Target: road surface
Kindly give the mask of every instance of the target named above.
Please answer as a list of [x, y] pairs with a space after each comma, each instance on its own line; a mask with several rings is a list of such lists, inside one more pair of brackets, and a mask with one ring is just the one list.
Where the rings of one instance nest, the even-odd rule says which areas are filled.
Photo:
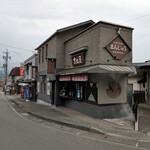
[[95, 135], [87, 132], [69, 128], [57, 125], [53, 123], [51, 123], [51, 124], [35, 118], [25, 113], [18, 113], [12, 106], [14, 105], [9, 102], [8, 101], [5, 95], [3, 95], [0, 91], [0, 150], [149, 150], [145, 148], [138, 148], [139, 144], [135, 141], [131, 141], [131, 142], [124, 140], [121, 142], [120, 138], [112, 140], [112, 138], [107, 137], [104, 135], [99, 135], [95, 134]]

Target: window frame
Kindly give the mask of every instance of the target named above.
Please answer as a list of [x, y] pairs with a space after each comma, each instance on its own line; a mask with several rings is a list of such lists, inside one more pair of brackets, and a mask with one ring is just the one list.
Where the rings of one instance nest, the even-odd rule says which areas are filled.
[[48, 44], [46, 44], [46, 54], [45, 58], [47, 61], [48, 51]]
[[42, 47], [42, 62], [44, 62], [44, 47]]
[[41, 62], [41, 49], [39, 49], [39, 65]]

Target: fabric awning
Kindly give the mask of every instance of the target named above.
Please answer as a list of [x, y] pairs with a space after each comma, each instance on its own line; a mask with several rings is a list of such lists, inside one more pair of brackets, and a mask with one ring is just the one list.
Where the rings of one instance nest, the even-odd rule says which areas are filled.
[[71, 76], [69, 75], [64, 75], [59, 77], [59, 81], [71, 81]]
[[110, 65], [93, 65], [95, 66], [91, 66], [79, 68], [71, 69], [67, 69], [63, 71], [58, 73], [57, 75], [68, 75], [75, 74], [90, 73], [115, 73], [126, 74], [130, 74], [135, 72], [128, 66], [124, 66]]
[[25, 86], [30, 84], [24, 83], [20, 83], [17, 85], [21, 86]]
[[59, 77], [59, 81], [88, 81], [88, 74], [80, 74], [76, 75], [60, 75]]

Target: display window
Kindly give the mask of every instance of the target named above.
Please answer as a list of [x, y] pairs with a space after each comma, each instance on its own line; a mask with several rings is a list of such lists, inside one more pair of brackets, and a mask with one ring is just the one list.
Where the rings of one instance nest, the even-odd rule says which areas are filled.
[[80, 100], [88, 102], [97, 103], [97, 83], [93, 83], [81, 82], [61, 82], [61, 86], [59, 94], [61, 97], [74, 99], [75, 100]]
[[65, 96], [72, 97], [77, 99], [81, 99], [81, 100], [85, 99], [85, 92], [84, 94], [85, 87], [85, 83], [83, 82], [64, 82], [63, 84], [62, 82], [61, 89], [61, 90], [59, 94], [61, 96]]

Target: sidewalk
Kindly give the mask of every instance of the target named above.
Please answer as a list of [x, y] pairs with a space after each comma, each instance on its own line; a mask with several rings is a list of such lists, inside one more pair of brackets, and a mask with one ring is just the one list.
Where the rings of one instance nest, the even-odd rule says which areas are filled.
[[139, 112], [139, 130], [143, 132], [149, 132], [150, 134], [150, 107], [146, 106], [148, 105], [143, 104], [139, 104], [138, 108]]
[[75, 128], [92, 132], [104, 134], [113, 136], [118, 137], [127, 138], [125, 139], [145, 140], [150, 140], [150, 138], [149, 133], [138, 132], [134, 131], [134, 127], [128, 122], [123, 118], [119, 119], [107, 120], [93, 118], [86, 115], [65, 107], [58, 107], [42, 105], [35, 102], [29, 101], [24, 100], [26, 99], [21, 99], [20, 95], [8, 95], [5, 97], [13, 102], [23, 110], [28, 113], [39, 118], [52, 122], [54, 122], [63, 125], [69, 126]]

